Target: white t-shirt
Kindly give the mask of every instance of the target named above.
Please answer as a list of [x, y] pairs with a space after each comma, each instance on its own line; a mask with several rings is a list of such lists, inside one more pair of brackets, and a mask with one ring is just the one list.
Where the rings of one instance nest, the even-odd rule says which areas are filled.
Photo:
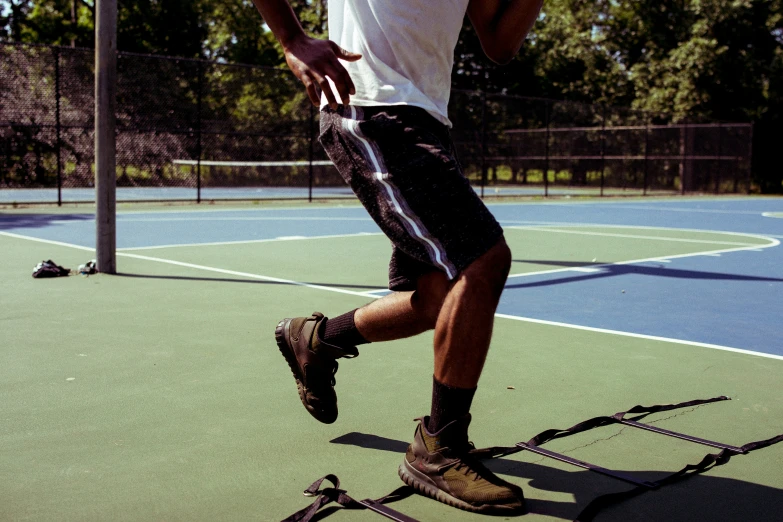
[[[356, 88], [356, 94], [351, 96], [350, 103], [357, 106], [388, 105], [409, 105], [421, 107], [445, 124], [451, 126], [447, 114], [455, 49], [469, 0], [328, 0], [329, 38], [345, 49], [363, 55], [357, 62], [340, 61], [347, 70]], [[327, 104], [322, 95], [322, 106]]]

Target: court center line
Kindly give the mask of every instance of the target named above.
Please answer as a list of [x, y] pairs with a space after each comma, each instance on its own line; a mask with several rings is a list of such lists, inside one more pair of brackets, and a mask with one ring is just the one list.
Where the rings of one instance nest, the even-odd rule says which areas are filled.
[[217, 246], [261, 243], [298, 240], [325, 239], [360, 237], [384, 235], [381, 233], [361, 232], [352, 234], [343, 234], [316, 236], [293, 236], [252, 240], [243, 240], [219, 242], [198, 243], [176, 244], [162, 245], [139, 247], [133, 247], [117, 248], [118, 252], [171, 248], [184, 247]]
[[748, 350], [706, 343], [635, 333], [591, 327], [559, 322], [496, 313], [494, 317], [505, 319], [553, 326], [594, 332], [663, 342], [707, 348], [744, 354], [779, 360], [783, 360], [783, 356]]

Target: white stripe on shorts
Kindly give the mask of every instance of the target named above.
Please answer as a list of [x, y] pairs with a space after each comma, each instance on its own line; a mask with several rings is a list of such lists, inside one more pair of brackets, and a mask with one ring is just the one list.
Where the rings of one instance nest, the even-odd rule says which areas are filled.
[[443, 248], [439, 241], [431, 235], [420, 220], [407, 204], [397, 188], [389, 179], [388, 171], [380, 153], [376, 148], [363, 134], [359, 128], [357, 120], [358, 116], [356, 106], [350, 106], [351, 114], [351, 119], [343, 118], [343, 125], [362, 145], [365, 153], [364, 158], [375, 168], [374, 177], [383, 187], [388, 198], [388, 202], [395, 212], [403, 218], [403, 223], [415, 239], [424, 245], [430, 256], [431, 261], [443, 268], [449, 280], [456, 276], [456, 269], [449, 261]]

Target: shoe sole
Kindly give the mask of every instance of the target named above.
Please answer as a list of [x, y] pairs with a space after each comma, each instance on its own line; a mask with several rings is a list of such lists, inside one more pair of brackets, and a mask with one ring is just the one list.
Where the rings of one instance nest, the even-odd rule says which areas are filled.
[[336, 414], [334, 418], [328, 417], [324, 417], [322, 413], [315, 409], [307, 403], [306, 396], [305, 387], [303, 383], [303, 377], [300, 372], [298, 363], [292, 349], [288, 345], [285, 339], [285, 328], [292, 319], [286, 317], [277, 324], [275, 331], [275, 339], [279, 350], [285, 359], [296, 381], [298, 391], [300, 400], [308, 412], [317, 420], [325, 424], [330, 424], [336, 421]]
[[482, 504], [474, 505], [459, 499], [451, 495], [438, 487], [425, 475], [414, 468], [404, 459], [398, 469], [398, 473], [403, 482], [414, 489], [418, 493], [453, 507], [472, 512], [486, 514], [497, 514], [501, 515], [522, 514], [526, 513], [524, 503], [519, 507], [499, 505], [497, 504]]

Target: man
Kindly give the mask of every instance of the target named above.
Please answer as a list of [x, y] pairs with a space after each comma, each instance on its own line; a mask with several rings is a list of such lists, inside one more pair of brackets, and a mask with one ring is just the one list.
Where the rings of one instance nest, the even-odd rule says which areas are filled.
[[288, 65], [304, 85], [312, 103], [322, 106], [320, 142], [346, 181], [394, 246], [389, 271], [391, 294], [358, 309], [328, 320], [322, 314], [281, 320], [275, 331], [276, 342], [294, 374], [301, 400], [308, 412], [322, 423], [333, 423], [337, 417], [337, 401], [334, 389], [337, 359], [358, 356], [356, 345], [405, 338], [434, 328], [434, 372], [431, 414], [421, 419], [399, 470], [400, 478], [423, 494], [453, 506], [480, 513], [519, 513], [525, 509], [522, 489], [495, 476], [468, 453], [473, 446], [468, 442], [469, 410], [488, 351], [495, 312], [510, 266], [511, 256], [498, 223], [482, 203], [460, 170], [449, 134], [448, 106], [454, 50], [466, 12], [489, 59], [505, 64], [517, 53], [540, 10], [542, 0], [329, 0], [329, 41], [307, 38], [286, 0], [253, 0], [256, 6], [283, 48]]

